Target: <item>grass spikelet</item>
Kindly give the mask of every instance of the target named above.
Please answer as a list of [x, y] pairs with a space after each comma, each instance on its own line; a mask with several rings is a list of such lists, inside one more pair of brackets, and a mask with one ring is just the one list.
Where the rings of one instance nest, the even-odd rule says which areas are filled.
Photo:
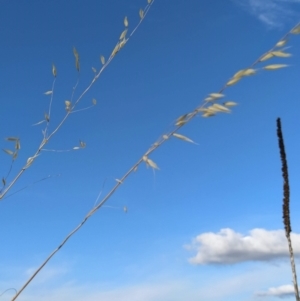
[[293, 278], [294, 289], [296, 300], [298, 301], [300, 300], [297, 281], [296, 267], [295, 267], [293, 251], [291, 239], [290, 234], [292, 230], [291, 228], [290, 215], [290, 210], [289, 206], [290, 202], [290, 190], [288, 172], [288, 168], [286, 155], [283, 137], [281, 126], [281, 121], [279, 117], [277, 120], [277, 131], [278, 141], [282, 166], [283, 188], [284, 197], [283, 198], [283, 220], [285, 231], [286, 237], [288, 242], [290, 257], [291, 266], [292, 270]]

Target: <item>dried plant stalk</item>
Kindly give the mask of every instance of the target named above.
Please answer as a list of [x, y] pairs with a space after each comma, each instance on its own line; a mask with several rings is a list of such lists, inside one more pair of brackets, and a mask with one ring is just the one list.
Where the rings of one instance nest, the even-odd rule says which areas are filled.
[[297, 277], [293, 251], [291, 239], [290, 234], [291, 232], [290, 213], [289, 205], [290, 201], [290, 191], [288, 173], [288, 168], [286, 156], [284, 143], [282, 131], [281, 126], [281, 121], [279, 117], [277, 120], [277, 133], [280, 152], [281, 161], [282, 165], [282, 174], [284, 183], [283, 186], [284, 195], [283, 202], [283, 220], [284, 226], [289, 248], [291, 266], [292, 270], [293, 278], [294, 289], [296, 301], [300, 301], [297, 281]]

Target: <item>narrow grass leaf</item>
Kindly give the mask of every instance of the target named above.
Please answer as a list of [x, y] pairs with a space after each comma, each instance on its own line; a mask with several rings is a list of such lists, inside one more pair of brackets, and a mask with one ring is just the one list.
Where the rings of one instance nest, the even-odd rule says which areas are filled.
[[43, 120], [41, 121], [36, 123], [31, 126], [35, 126], [45, 122], [45, 120]]

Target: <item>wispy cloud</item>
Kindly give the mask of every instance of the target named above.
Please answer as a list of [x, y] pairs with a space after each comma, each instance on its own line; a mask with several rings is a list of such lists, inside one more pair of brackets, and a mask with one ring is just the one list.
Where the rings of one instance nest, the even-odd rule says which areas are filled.
[[[196, 251], [196, 255], [189, 259], [190, 263], [195, 264], [231, 264], [248, 261], [267, 261], [269, 260], [288, 256], [288, 248], [284, 232], [283, 230], [270, 231], [263, 229], [254, 229], [249, 232], [249, 235], [243, 235], [234, 231], [233, 229], [226, 228], [217, 233], [204, 233], [197, 236], [190, 245], [184, 246], [188, 249]], [[294, 255], [300, 255], [300, 234], [296, 234], [292, 233], [292, 240], [294, 244]]]
[[267, 291], [263, 292], [258, 292], [256, 295], [259, 297], [270, 297], [287, 298], [292, 296], [295, 294], [293, 285], [281, 285], [283, 286], [273, 287], [269, 288]]
[[[53, 280], [57, 280], [60, 277], [67, 274], [70, 271], [63, 265], [59, 267], [57, 266], [49, 266], [44, 268], [35, 279], [34, 283], [35, 285], [39, 285], [45, 283], [47, 283]], [[37, 267], [31, 267], [26, 270], [24, 274], [25, 278], [26, 279], [30, 278], [33, 274], [36, 271]]]
[[[295, 9], [291, 8], [293, 4], [300, 4], [300, 0], [232, 0], [236, 3], [251, 14], [258, 18], [261, 21], [266, 24], [270, 27], [281, 27], [285, 21], [291, 17], [296, 15]], [[299, 12], [298, 15], [299, 17]]]
[[[284, 264], [280, 266], [256, 266], [256, 268], [242, 271], [236, 270], [229, 273], [224, 270], [219, 271], [215, 274], [208, 274], [204, 275], [200, 272], [191, 277], [183, 273], [179, 278], [174, 278], [170, 274], [163, 277], [160, 275], [155, 275], [156, 280], [143, 279], [144, 281], [129, 284], [105, 283], [97, 282], [81, 284], [76, 281], [66, 282], [61, 282], [55, 286], [42, 285], [38, 287], [31, 287], [22, 294], [22, 301], [81, 301], [85, 300], [94, 301], [156, 301], [180, 301], [184, 300], [195, 301], [201, 300], [212, 301], [255, 300], [258, 295], [252, 294], [262, 287], [268, 287], [275, 283], [280, 282], [282, 278], [288, 278], [289, 270], [289, 266]], [[12, 296], [14, 292], [9, 292], [6, 297]], [[262, 292], [260, 296], [264, 297], [266, 292]]]

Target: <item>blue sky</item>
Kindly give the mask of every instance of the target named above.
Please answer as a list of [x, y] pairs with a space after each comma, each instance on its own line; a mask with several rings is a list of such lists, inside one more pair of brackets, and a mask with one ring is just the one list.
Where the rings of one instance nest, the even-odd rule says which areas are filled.
[[[155, 301], [188, 300], [225, 301], [276, 300], [280, 297], [293, 298], [290, 288], [292, 279], [281, 217], [282, 189], [281, 169], [276, 134], [276, 118], [281, 116], [289, 167], [291, 190], [291, 214], [295, 255], [300, 256], [299, 198], [299, 108], [299, 36], [294, 35], [288, 42], [286, 51], [293, 55], [288, 58], [274, 58], [258, 67], [257, 75], [245, 78], [224, 91], [224, 100], [239, 103], [230, 114], [219, 114], [212, 118], [197, 117], [178, 131], [198, 144], [188, 143], [175, 138], [169, 140], [149, 156], [161, 169], [154, 171], [143, 164], [120, 187], [108, 201], [66, 244], [19, 297], [19, 301], [80, 300], [136, 300]], [[34, 271], [93, 207], [99, 194], [103, 197], [156, 140], [170, 130], [178, 117], [195, 109], [209, 93], [217, 92], [236, 72], [249, 66], [261, 55], [274, 46], [300, 19], [300, 2], [296, 0], [217, 0], [155, 1], [142, 24], [105, 70], [99, 79], [78, 105], [78, 109], [89, 107], [95, 97], [97, 106], [72, 114], [45, 148], [52, 151], [43, 151], [17, 182], [0, 204], [1, 243], [0, 254], [0, 293], [9, 288], [19, 289]], [[54, 130], [66, 113], [64, 101], [70, 99], [77, 77], [72, 50], [75, 45], [80, 57], [80, 79], [74, 95], [75, 100], [93, 79], [92, 67], [101, 70], [100, 54], [108, 58], [124, 28], [123, 19], [128, 16], [130, 33], [139, 21], [138, 11], [147, 4], [144, 0], [111, 0], [41, 1], [3, 2], [0, 13], [1, 27], [1, 111], [0, 132], [1, 148], [8, 149], [14, 147], [4, 137], [15, 136], [20, 138], [21, 148], [7, 182], [11, 181], [42, 142], [45, 123], [32, 126], [42, 120], [49, 106], [50, 96], [43, 93], [52, 89], [52, 62], [57, 69], [49, 130]], [[0, 175], [5, 176], [11, 167], [10, 157], [2, 151]], [[260, 69], [270, 62], [290, 65], [273, 72]], [[86, 148], [74, 151], [60, 152], [78, 146], [80, 139], [86, 143]], [[15, 292], [7, 291], [0, 300], [10, 300]]]

